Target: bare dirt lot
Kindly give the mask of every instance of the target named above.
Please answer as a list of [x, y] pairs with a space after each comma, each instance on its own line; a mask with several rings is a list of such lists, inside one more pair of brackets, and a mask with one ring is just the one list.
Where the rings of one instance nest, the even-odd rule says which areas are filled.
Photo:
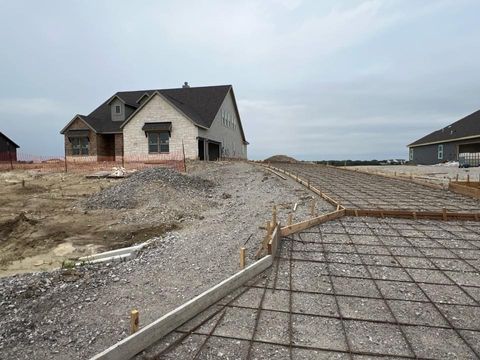
[[[184, 219], [198, 216], [200, 205], [184, 199], [186, 191], [195, 191], [199, 197], [209, 190], [209, 184], [199, 182], [197, 186], [167, 183], [161, 183], [161, 193], [151, 188], [159, 185], [162, 175], [170, 175], [173, 171], [161, 168], [160, 173], [156, 174], [146, 183], [143, 172], [126, 179], [88, 179], [79, 174], [41, 173], [32, 170], [0, 173], [0, 276], [12, 275], [16, 273], [49, 270], [60, 267], [65, 259], [80, 257], [94, 253], [128, 246], [162, 234], [166, 231], [181, 227]], [[159, 195], [163, 196], [162, 203], [164, 213], [146, 216], [152, 207], [147, 198], [159, 200]]]
[[[32, 241], [29, 252], [18, 251], [19, 256], [52, 251], [68, 239], [76, 250], [78, 255], [98, 246], [104, 248], [122, 246], [152, 238], [152, 243], [134, 259], [126, 262], [91, 265], [39, 273], [0, 277], [0, 354], [3, 359], [85, 359], [103, 350], [129, 334], [129, 312], [136, 307], [140, 312], [140, 325], [145, 325], [221, 281], [238, 270], [238, 253], [241, 246], [247, 246], [248, 264], [266, 232], [261, 228], [270, 217], [273, 205], [277, 206], [280, 220], [284, 222], [296, 202], [295, 222], [309, 217], [312, 194], [293, 181], [284, 180], [261, 168], [247, 163], [189, 163], [187, 177], [161, 169], [148, 171], [124, 180], [86, 180], [78, 175], [53, 174], [28, 177], [25, 186], [39, 186], [47, 190], [22, 196], [21, 176], [29, 174], [5, 173], [3, 177], [2, 198], [2, 222], [11, 221], [20, 216], [19, 222], [39, 241], [39, 247]], [[317, 199], [317, 212], [331, 211], [333, 207]], [[47, 241], [54, 232], [66, 232], [52, 245]], [[10, 248], [19, 248], [18, 242]], [[22, 235], [25, 242], [30, 236]], [[22, 228], [13, 226], [14, 232]], [[10, 242], [8, 237], [1, 242]]]

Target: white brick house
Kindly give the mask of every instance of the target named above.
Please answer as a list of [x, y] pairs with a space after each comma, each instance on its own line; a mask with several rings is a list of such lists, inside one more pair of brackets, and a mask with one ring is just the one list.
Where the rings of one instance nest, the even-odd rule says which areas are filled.
[[214, 160], [221, 158], [247, 159], [247, 141], [246, 141], [233, 90], [231, 85], [202, 87], [189, 87], [186, 82], [183, 88], [118, 92], [88, 115], [77, 115], [60, 131], [65, 137], [65, 148], [67, 156], [74, 159], [93, 158], [99, 161], [116, 161], [120, 158], [154, 160], [158, 158], [180, 153], [189, 159]]

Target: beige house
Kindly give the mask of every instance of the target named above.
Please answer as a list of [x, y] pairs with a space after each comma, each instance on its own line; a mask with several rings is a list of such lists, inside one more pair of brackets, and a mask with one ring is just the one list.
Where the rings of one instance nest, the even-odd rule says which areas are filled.
[[70, 160], [83, 161], [92, 161], [145, 160], [163, 159], [180, 154], [188, 159], [215, 160], [222, 158], [247, 159], [247, 142], [245, 137], [233, 90], [231, 85], [201, 87], [190, 87], [186, 82], [182, 88], [118, 92], [88, 115], [76, 115], [61, 131], [65, 139], [65, 153]]

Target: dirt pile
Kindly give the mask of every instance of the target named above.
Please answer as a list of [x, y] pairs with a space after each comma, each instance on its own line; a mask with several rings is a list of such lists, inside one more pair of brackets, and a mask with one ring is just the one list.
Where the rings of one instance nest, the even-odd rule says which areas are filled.
[[291, 157], [284, 155], [275, 155], [263, 160], [266, 162], [276, 162], [293, 163], [297, 163], [299, 162], [295, 159]]
[[190, 194], [208, 191], [214, 186], [213, 182], [199, 177], [180, 174], [176, 171], [168, 168], [150, 168], [136, 173], [119, 184], [113, 186], [94, 194], [81, 203], [86, 209], [129, 209], [137, 207], [144, 196], [140, 196], [149, 189], [152, 191], [151, 196], [154, 197], [158, 196], [157, 191], [165, 190], [164, 187], [184, 193]]

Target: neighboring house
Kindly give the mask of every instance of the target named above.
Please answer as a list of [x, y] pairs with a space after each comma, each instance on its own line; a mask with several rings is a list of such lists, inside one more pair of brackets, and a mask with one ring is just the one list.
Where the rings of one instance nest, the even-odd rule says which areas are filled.
[[443, 128], [433, 132], [408, 145], [409, 151], [409, 160], [416, 164], [434, 164], [449, 161], [455, 161], [459, 159], [459, 154], [470, 153], [480, 153], [480, 110], [479, 110]]
[[19, 145], [18, 145], [1, 132], [0, 133], [0, 161], [17, 161], [17, 148], [19, 148]]
[[105, 161], [117, 161], [124, 156], [125, 160], [134, 159], [153, 160], [184, 152], [187, 159], [214, 160], [221, 158], [230, 158], [247, 159], [247, 142], [245, 137], [233, 90], [232, 85], [198, 87], [189, 87], [186, 82], [182, 88], [118, 92], [111, 97], [88, 115], [76, 115], [61, 131], [65, 139], [65, 151], [69, 159]]

